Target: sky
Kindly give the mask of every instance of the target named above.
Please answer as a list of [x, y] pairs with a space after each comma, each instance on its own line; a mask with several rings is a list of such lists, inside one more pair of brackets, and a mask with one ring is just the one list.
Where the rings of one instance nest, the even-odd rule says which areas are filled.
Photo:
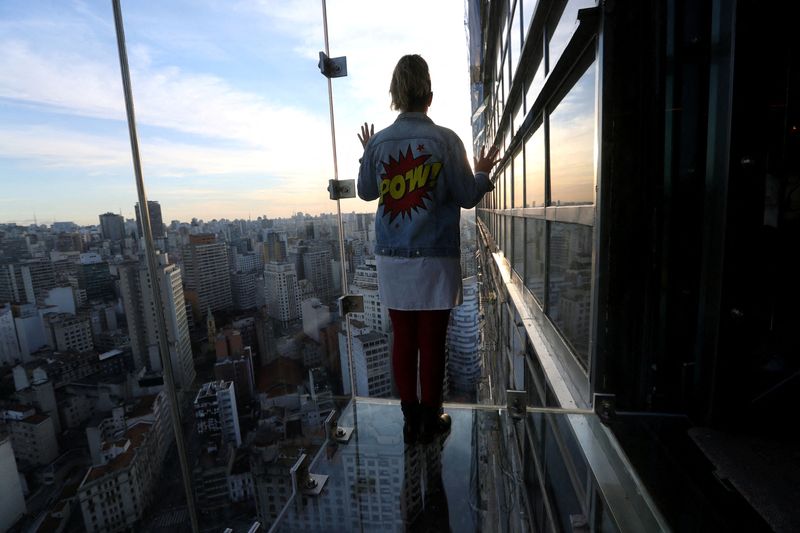
[[[122, 1], [122, 7], [147, 199], [160, 201], [164, 221], [224, 218], [285, 217], [299, 211], [313, 214], [336, 211], [335, 203], [328, 199], [327, 182], [334, 174], [326, 80], [317, 69], [319, 51], [324, 50], [321, 0], [190, 0]], [[0, 222], [51, 224], [55, 220], [97, 225], [99, 214], [111, 211], [132, 219], [137, 198], [124, 104], [111, 0], [3, 0], [0, 4]], [[330, 56], [347, 56], [348, 77], [333, 80], [339, 179], [355, 178], [362, 149], [356, 134], [365, 121], [374, 123], [376, 131], [390, 124], [397, 114], [390, 109], [389, 82], [396, 61], [404, 54], [419, 53], [430, 63], [434, 97], [429, 113], [433, 121], [457, 131], [469, 151], [471, 143], [468, 53], [463, 0], [405, 1], [327, 0]], [[375, 206], [356, 199], [342, 200], [342, 211], [373, 211]]]

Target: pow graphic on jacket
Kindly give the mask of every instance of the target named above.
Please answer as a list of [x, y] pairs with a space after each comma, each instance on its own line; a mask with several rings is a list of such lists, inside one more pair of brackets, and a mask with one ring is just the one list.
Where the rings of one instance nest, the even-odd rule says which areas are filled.
[[439, 162], [427, 163], [431, 155], [425, 154], [414, 157], [410, 144], [404, 155], [401, 149], [397, 159], [389, 156], [389, 162], [381, 161], [384, 169], [379, 186], [379, 205], [383, 205], [383, 215], [389, 214], [391, 223], [398, 215], [412, 219], [412, 209], [415, 213], [420, 209], [427, 209], [424, 200], [432, 200], [432, 192], [437, 182], [437, 178], [443, 165]]

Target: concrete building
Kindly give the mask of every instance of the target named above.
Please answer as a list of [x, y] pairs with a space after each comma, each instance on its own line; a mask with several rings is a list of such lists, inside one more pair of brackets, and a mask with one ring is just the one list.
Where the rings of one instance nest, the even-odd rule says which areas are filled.
[[350, 293], [362, 295], [364, 302], [364, 313], [353, 313], [353, 318], [361, 321], [371, 329], [383, 333], [389, 333], [391, 330], [391, 323], [387, 308], [381, 303], [378, 286], [377, 272], [374, 259], [367, 259], [363, 266], [356, 269], [350, 289]]
[[[155, 371], [162, 371], [162, 366], [158, 338], [158, 328], [148, 270], [144, 262], [131, 261], [118, 266], [120, 286], [134, 360], [135, 369], [146, 368]], [[195, 374], [182, 282], [181, 269], [176, 265], [168, 263], [168, 255], [158, 254], [161, 296], [161, 303], [167, 323], [167, 335], [170, 346], [170, 355], [176, 382], [181, 387], [189, 387], [194, 380]]]
[[99, 215], [99, 219], [103, 238], [113, 241], [119, 241], [125, 239], [125, 229], [124, 218], [120, 215], [109, 212]]
[[[351, 321], [352, 353], [353, 364], [355, 371], [355, 392], [356, 396], [381, 397], [391, 397], [392, 390], [390, 352], [388, 339], [385, 334], [371, 330], [363, 324], [356, 321]], [[345, 395], [349, 395], [351, 390], [347, 345], [347, 335], [343, 332], [339, 332], [339, 347], [342, 381], [342, 387]]]
[[[159, 202], [148, 200], [148, 209], [152, 233], [154, 239], [162, 238], [165, 237], [163, 219]], [[141, 237], [143, 232], [138, 201], [135, 205], [136, 221], [138, 235]]]
[[283, 323], [287, 324], [300, 318], [300, 302], [298, 296], [298, 279], [294, 265], [290, 263], [275, 263], [271, 262], [266, 264], [264, 274], [267, 308], [269, 316]]
[[24, 305], [12, 306], [17, 337], [21, 354], [24, 361], [29, 359], [31, 353], [32, 353], [48, 344], [48, 337], [45, 331], [43, 317], [43, 313], [33, 304], [22, 304]]
[[192, 304], [194, 316], [205, 316], [207, 311], [230, 310], [233, 306], [233, 300], [228, 259], [228, 248], [224, 242], [219, 242], [213, 234], [189, 235], [189, 244], [183, 247], [184, 282], [186, 286], [187, 298]]
[[7, 407], [2, 411], [2, 417], [6, 423], [16, 457], [20, 464], [26, 466], [44, 466], [55, 460], [58, 455], [58, 445], [56, 435], [56, 427], [50, 416], [38, 412], [33, 406], [20, 404]]
[[217, 381], [232, 381], [235, 385], [236, 395], [239, 405], [243, 406], [252, 401], [255, 387], [255, 375], [251, 346], [244, 346], [244, 341], [240, 331], [232, 328], [226, 328], [216, 334], [215, 342], [216, 362], [214, 368], [214, 374]]
[[206, 382], [201, 387], [194, 401], [194, 408], [196, 427], [199, 434], [209, 437], [220, 437], [222, 441], [231, 443], [237, 447], [241, 445], [241, 438], [236, 401], [236, 396], [234, 383], [230, 381]]
[[50, 346], [60, 352], [65, 352], [69, 351], [82, 352], [91, 351], [93, 347], [91, 324], [89, 318], [62, 313], [52, 313], [44, 316], [44, 328], [47, 333]]
[[11, 365], [21, 358], [21, 354], [16, 335], [16, 330], [11, 305], [5, 304], [0, 304], [0, 365], [6, 364]]
[[37, 303], [37, 298], [44, 298], [48, 290], [56, 286], [56, 281], [54, 267], [49, 259], [28, 259], [14, 262], [7, 262], [0, 264], [0, 302], [23, 303]]
[[323, 249], [318, 250], [311, 250], [304, 253], [302, 259], [305, 278], [311, 282], [314, 288], [316, 294], [323, 303], [330, 303], [333, 298], [333, 284], [331, 263], [332, 259], [330, 251]]
[[461, 305], [453, 309], [451, 313], [447, 336], [447, 347], [448, 359], [447, 374], [452, 388], [460, 391], [473, 392], [481, 374], [480, 345], [481, 340], [480, 329], [478, 287], [477, 278], [473, 276], [463, 280], [463, 301]]
[[112, 532], [132, 530], [140, 520], [154, 493], [153, 484], [159, 471], [158, 448], [152, 424], [147, 422], [141, 422], [127, 430], [120, 439], [104, 444], [103, 464], [93, 466], [88, 470], [77, 492], [86, 530], [90, 533], [99, 532]]
[[243, 310], [252, 309], [257, 307], [257, 272], [251, 271], [237, 271], [230, 274], [233, 302], [233, 308], [236, 310]]
[[26, 506], [17, 466], [10, 436], [0, 429], [0, 495], [0, 531], [8, 531], [26, 512]]

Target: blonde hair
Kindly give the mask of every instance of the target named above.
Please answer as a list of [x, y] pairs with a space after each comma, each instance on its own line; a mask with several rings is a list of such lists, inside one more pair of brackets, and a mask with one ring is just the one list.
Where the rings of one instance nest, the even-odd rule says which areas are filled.
[[431, 82], [427, 63], [419, 54], [404, 55], [398, 62], [393, 72], [390, 89], [392, 99], [391, 108], [404, 112], [415, 110], [422, 110], [427, 107], [431, 93]]

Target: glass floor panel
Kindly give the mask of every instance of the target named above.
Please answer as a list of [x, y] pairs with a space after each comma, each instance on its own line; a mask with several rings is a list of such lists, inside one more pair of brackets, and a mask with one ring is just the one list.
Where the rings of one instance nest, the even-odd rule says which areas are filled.
[[450, 434], [427, 445], [405, 446], [402, 435], [403, 418], [398, 404], [360, 399], [344, 408], [338, 426], [355, 428], [347, 443], [332, 443], [320, 450], [308, 470], [314, 476], [328, 476], [319, 495], [297, 495], [286, 506], [274, 530], [285, 532], [304, 531], [452, 531], [467, 532], [497, 529], [491, 526], [507, 510], [492, 497], [502, 492], [487, 478], [493, 445], [498, 441], [494, 433], [500, 428], [498, 412], [456, 408], [446, 408], [453, 420]]

